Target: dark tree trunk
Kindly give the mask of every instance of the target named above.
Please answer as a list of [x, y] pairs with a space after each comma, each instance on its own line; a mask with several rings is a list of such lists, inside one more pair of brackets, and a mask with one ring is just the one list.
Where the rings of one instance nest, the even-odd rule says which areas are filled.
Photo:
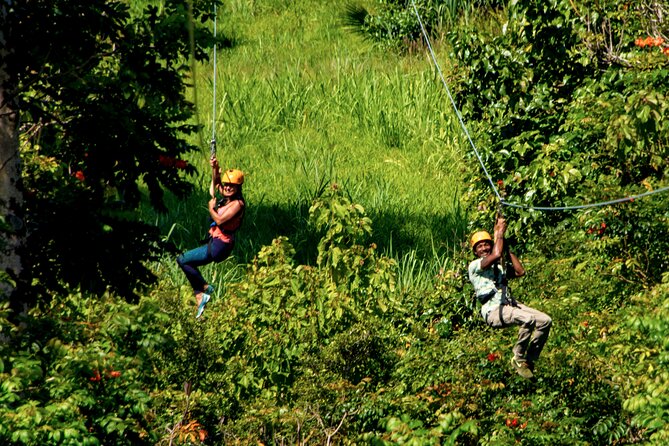
[[[23, 242], [23, 222], [21, 215], [23, 200], [20, 183], [20, 160], [18, 138], [18, 112], [11, 94], [11, 80], [6, 65], [2, 62], [9, 53], [3, 26], [0, 30], [0, 301], [5, 301], [10, 298], [15, 288], [17, 279], [22, 269], [19, 248]], [[6, 23], [7, 5], [0, 5], [0, 23]]]

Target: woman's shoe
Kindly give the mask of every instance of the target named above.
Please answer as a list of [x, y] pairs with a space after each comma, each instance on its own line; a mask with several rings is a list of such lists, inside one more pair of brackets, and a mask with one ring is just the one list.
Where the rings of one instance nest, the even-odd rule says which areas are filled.
[[206, 305], [209, 301], [211, 296], [207, 293], [202, 294], [202, 298], [197, 310], [196, 319], [199, 319], [203, 313]]

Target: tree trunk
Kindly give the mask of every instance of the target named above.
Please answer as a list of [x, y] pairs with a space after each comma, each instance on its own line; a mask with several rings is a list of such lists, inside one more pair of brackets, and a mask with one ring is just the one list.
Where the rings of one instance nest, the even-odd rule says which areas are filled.
[[[0, 302], [8, 300], [16, 286], [16, 281], [22, 269], [19, 248], [22, 244], [23, 234], [23, 222], [21, 215], [23, 200], [20, 183], [20, 160], [18, 138], [18, 112], [11, 94], [11, 80], [4, 61], [10, 53], [7, 47], [7, 37], [3, 31], [4, 25], [0, 30]], [[0, 6], [0, 23], [6, 23], [7, 10], [5, 5]]]

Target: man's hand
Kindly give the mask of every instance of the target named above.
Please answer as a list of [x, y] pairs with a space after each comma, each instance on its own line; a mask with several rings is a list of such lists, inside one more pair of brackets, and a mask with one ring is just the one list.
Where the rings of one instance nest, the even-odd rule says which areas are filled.
[[503, 238], [504, 235], [507, 227], [507, 224], [505, 218], [501, 216], [498, 216], [495, 224], [494, 231], [496, 241], [498, 239]]

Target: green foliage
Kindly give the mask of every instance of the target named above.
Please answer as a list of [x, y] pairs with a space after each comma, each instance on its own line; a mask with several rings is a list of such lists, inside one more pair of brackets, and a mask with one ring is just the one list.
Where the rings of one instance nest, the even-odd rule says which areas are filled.
[[[647, 297], [641, 297], [639, 303], [647, 308], [652, 307], [653, 311], [640, 313], [631, 317], [625, 322], [629, 329], [629, 339], [624, 339], [625, 343], [616, 344], [618, 353], [635, 357], [635, 369], [639, 374], [639, 378], [634, 383], [633, 393], [624, 403], [624, 407], [633, 417], [632, 424], [640, 430], [648, 430], [648, 437], [652, 444], [663, 444], [669, 437], [669, 416], [667, 400], [667, 389], [669, 385], [669, 376], [666, 372], [666, 363], [669, 358], [666, 339], [669, 304], [669, 284], [667, 280], [668, 276], [665, 272], [665, 281], [650, 292]], [[629, 347], [635, 345], [635, 350]]]
[[[492, 330], [482, 323], [465, 271], [472, 253], [462, 244], [471, 209], [481, 206], [470, 226], [493, 220], [486, 190], [472, 180], [470, 202], [459, 201], [458, 128], [446, 113], [426, 63], [383, 53], [391, 62], [382, 63], [362, 45], [351, 55], [344, 47], [328, 2], [236, 2], [229, 3], [224, 17], [238, 28], [240, 47], [224, 52], [226, 106], [220, 121], [228, 160], [248, 172], [249, 213], [236, 250], [245, 270], [233, 261], [206, 267], [218, 289], [201, 320], [194, 319], [191, 291], [169, 256], [148, 266], [164, 280], [135, 306], [109, 295], [54, 297], [51, 303], [33, 308], [25, 317], [3, 310], [0, 315], [0, 442], [11, 444], [365, 444], [457, 444], [598, 445], [666, 442], [666, 242], [667, 202], [663, 197], [553, 217], [509, 213], [528, 274], [512, 287], [515, 297], [551, 315], [555, 324], [533, 381], [521, 380], [508, 365], [516, 330]], [[511, 161], [519, 152], [485, 154], [498, 166], [507, 163], [528, 174], [518, 186], [502, 175], [510, 199], [519, 199], [526, 187], [545, 200], [590, 199], [662, 186], [665, 160], [662, 123], [652, 117], [665, 111], [661, 52], [629, 46], [613, 54], [646, 67], [629, 78], [631, 67], [613, 69], [605, 49], [584, 38], [582, 22], [564, 20], [535, 2], [532, 11], [575, 33], [585, 49], [578, 59], [586, 72], [594, 66], [611, 75], [607, 81], [567, 80], [574, 101], [555, 107], [560, 116], [543, 116], [551, 107], [533, 111], [536, 121], [523, 116], [527, 127], [555, 126], [562, 139], [537, 132], [525, 153], [541, 156]], [[168, 194], [169, 215], [148, 214], [177, 244], [197, 240], [204, 196], [182, 201]], [[27, 171], [54, 188], [64, 169], [34, 146]], [[540, 51], [518, 51], [505, 76], [526, 75], [527, 60], [550, 70]], [[521, 98], [528, 103], [560, 96], [560, 85], [541, 72], [544, 86]], [[545, 22], [523, 28], [540, 30], [536, 44], [555, 44], [550, 36], [565, 36]], [[502, 108], [481, 100], [480, 114], [514, 122]], [[122, 255], [85, 230], [90, 221], [75, 227], [111, 255]], [[630, 13], [626, 30], [648, 29]], [[545, 184], [541, 173], [546, 168], [565, 168], [553, 177]], [[499, 86], [508, 85], [485, 71], [477, 72]], [[67, 175], [75, 191], [87, 184]], [[480, 58], [502, 59], [494, 48]], [[52, 194], [67, 204], [64, 190]], [[325, 190], [332, 180], [343, 186]], [[629, 105], [631, 115], [619, 111]]]
[[[343, 20], [346, 26], [356, 31], [368, 39], [383, 47], [388, 47], [398, 49], [404, 49], [411, 44], [422, 40], [422, 31], [414, 10], [412, 0], [377, 0], [373, 12], [368, 11], [364, 6], [354, 3], [348, 3], [345, 11]], [[497, 0], [480, 0], [470, 1], [448, 0], [415, 0], [416, 7], [428, 34], [434, 35], [445, 28], [456, 25], [460, 16], [469, 13], [477, 13], [501, 7], [504, 3]]]
[[464, 421], [464, 416], [457, 412], [439, 415], [436, 426], [431, 428], [425, 427], [420, 420], [412, 420], [408, 417], [391, 417], [387, 420], [385, 425], [387, 433], [380, 438], [376, 436], [368, 435], [362, 437], [372, 445], [382, 445], [386, 446], [395, 445], [451, 445], [462, 444], [461, 435], [468, 434], [476, 435], [478, 431], [476, 424], [472, 421]]
[[151, 402], [150, 391], [152, 356], [166, 341], [158, 326], [164, 318], [154, 305], [148, 302], [133, 306], [108, 300], [103, 303], [80, 295], [73, 295], [65, 298], [52, 300], [44, 310], [33, 309], [19, 324], [9, 321], [6, 304], [0, 314], [0, 324], [2, 335], [0, 372], [3, 384], [0, 388], [0, 439], [5, 444], [39, 445], [44, 444], [153, 444], [156, 438], [151, 426], [150, 413]]
[[323, 360], [325, 368], [339, 375], [344, 379], [354, 384], [359, 384], [364, 378], [375, 383], [386, 381], [390, 374], [397, 359], [392, 351], [388, 347], [393, 345], [393, 340], [382, 336], [384, 328], [382, 324], [366, 321], [357, 324], [348, 331], [337, 335], [329, 345], [323, 349]]
[[[542, 2], [519, 0], [510, 4], [508, 21], [501, 35], [489, 36], [467, 32], [452, 32], [452, 38], [456, 57], [463, 62], [462, 79], [458, 86], [460, 105], [478, 133], [479, 147], [489, 146], [484, 155], [484, 162], [507, 201], [527, 206], [573, 206], [639, 194], [663, 185], [668, 158], [668, 125], [662, 117], [666, 110], [667, 58], [661, 51], [633, 46], [631, 36], [614, 48], [603, 43], [610, 35], [627, 36], [644, 28], [641, 18], [650, 13], [639, 4], [627, 15], [625, 6], [613, 2], [583, 3], [578, 10], [568, 1]], [[578, 222], [565, 212], [534, 212], [522, 209], [509, 209], [507, 215], [512, 223], [511, 235], [527, 247], [555, 229], [596, 232], [604, 262], [610, 265], [614, 273], [640, 283], [657, 283], [664, 267], [641, 252], [659, 242], [654, 235], [666, 230], [667, 222], [663, 197], [654, 197], [647, 204], [621, 205], [615, 209], [588, 210]], [[473, 182], [469, 200], [484, 209], [494, 198], [488, 188]], [[592, 23], [607, 23], [602, 32], [593, 28]], [[656, 255], [668, 248], [661, 240]], [[481, 221], [492, 217], [489, 211], [481, 214]]]
[[[141, 263], [154, 258], [158, 236], [147, 224], [138, 222], [132, 213], [146, 192], [154, 207], [164, 210], [163, 196], [164, 188], [182, 197], [192, 189], [182, 174], [194, 174], [194, 168], [181, 158], [196, 147], [184, 139], [198, 128], [190, 122], [195, 109], [185, 96], [190, 58], [201, 61], [207, 58], [207, 50], [214, 42], [210, 32], [203, 24], [212, 18], [214, 1], [164, 1], [159, 7], [149, 3], [134, 6], [132, 14], [126, 1], [84, 1], [58, 0], [11, 4], [3, 18], [12, 26], [3, 26], [2, 53], [8, 78], [3, 80], [2, 88], [15, 103], [21, 116], [22, 157], [26, 167], [21, 176], [27, 193], [25, 218], [29, 234], [23, 257], [25, 267], [20, 286], [26, 298], [34, 299], [38, 291], [43, 297], [62, 284], [98, 292], [110, 288], [127, 297], [133, 297], [136, 287], [153, 281], [154, 277]], [[34, 280], [40, 287], [26, 290]], [[189, 31], [196, 37], [191, 49]]]

